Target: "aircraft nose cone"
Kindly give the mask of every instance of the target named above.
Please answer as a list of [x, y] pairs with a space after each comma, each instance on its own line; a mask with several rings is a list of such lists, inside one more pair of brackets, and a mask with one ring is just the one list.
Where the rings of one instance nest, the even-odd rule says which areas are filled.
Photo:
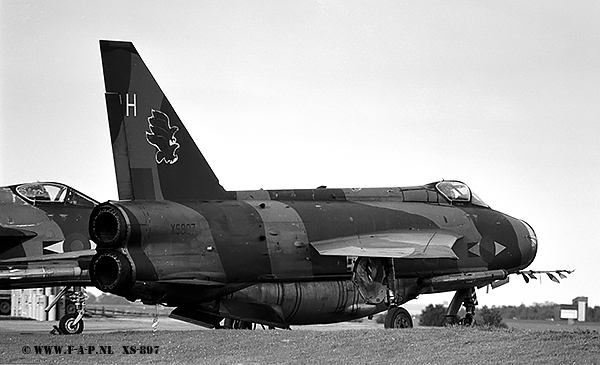
[[519, 236], [519, 248], [521, 252], [522, 256], [522, 269], [530, 265], [533, 261], [535, 257], [537, 252], [538, 242], [537, 237], [533, 229], [526, 221], [520, 220], [524, 227], [527, 233]]

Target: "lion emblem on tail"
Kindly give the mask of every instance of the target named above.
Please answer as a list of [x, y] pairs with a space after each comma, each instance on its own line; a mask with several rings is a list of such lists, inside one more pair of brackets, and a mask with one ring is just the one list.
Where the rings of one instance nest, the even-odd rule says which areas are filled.
[[148, 117], [149, 131], [146, 132], [146, 138], [149, 143], [157, 149], [155, 156], [156, 162], [159, 164], [163, 162], [170, 164], [174, 164], [178, 159], [177, 151], [180, 147], [174, 134], [180, 129], [176, 126], [171, 126], [168, 115], [158, 110], [152, 110], [152, 115]]

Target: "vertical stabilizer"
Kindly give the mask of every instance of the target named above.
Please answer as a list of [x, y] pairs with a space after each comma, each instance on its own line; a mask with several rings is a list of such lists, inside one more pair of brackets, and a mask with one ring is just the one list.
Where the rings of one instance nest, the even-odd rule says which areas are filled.
[[131, 42], [109, 41], [100, 40], [100, 45], [106, 92], [106, 100], [113, 154], [117, 177], [119, 200], [220, 200], [227, 199], [231, 194], [224, 190], [217, 178]]

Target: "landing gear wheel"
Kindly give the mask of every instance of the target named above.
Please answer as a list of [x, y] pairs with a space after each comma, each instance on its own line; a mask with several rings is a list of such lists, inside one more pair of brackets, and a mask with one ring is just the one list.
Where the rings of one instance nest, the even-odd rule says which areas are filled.
[[81, 320], [75, 324], [75, 321], [78, 316], [75, 312], [75, 314], [68, 314], [62, 317], [59, 322], [59, 327], [60, 331], [64, 334], [79, 334], [83, 332], [84, 326], [83, 320]]
[[464, 326], [471, 326], [475, 325], [475, 320], [472, 314], [471, 316], [470, 313], [466, 313], [468, 314], [463, 318], [459, 320], [459, 325]]
[[384, 327], [389, 329], [396, 328], [412, 328], [413, 326], [412, 318], [408, 311], [401, 307], [396, 307], [394, 306], [389, 309], [384, 322]]

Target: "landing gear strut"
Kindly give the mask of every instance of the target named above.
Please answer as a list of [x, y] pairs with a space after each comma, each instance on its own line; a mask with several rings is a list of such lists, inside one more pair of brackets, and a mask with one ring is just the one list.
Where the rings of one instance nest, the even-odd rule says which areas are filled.
[[[475, 316], [475, 308], [478, 304], [475, 289], [474, 287], [472, 288], [457, 290], [448, 308], [445, 319], [445, 325], [453, 325], [457, 324], [465, 326], [471, 326], [475, 324], [474, 314]], [[465, 306], [466, 313], [464, 318], [458, 319], [457, 315], [460, 308], [461, 304]]]
[[398, 291], [395, 275], [395, 268], [393, 259], [390, 259], [386, 262], [380, 262], [383, 267], [382, 273], [388, 273], [381, 279], [383, 284], [387, 287], [386, 295], [387, 303], [389, 303], [388, 311], [384, 320], [384, 326], [386, 329], [401, 328], [412, 328], [413, 324], [412, 317], [407, 310], [398, 306], [403, 303], [404, 303], [403, 298]]
[[64, 297], [74, 305], [74, 311], [67, 308], [65, 315], [60, 319], [58, 327], [55, 325], [53, 330], [49, 333], [54, 334], [63, 334], [67, 335], [74, 334], [78, 334], [82, 333], [84, 326], [83, 317], [85, 313], [85, 309], [86, 301], [88, 297], [84, 287], [80, 287], [78, 291], [71, 286], [67, 286], [61, 290], [54, 300], [45, 308], [46, 313], [52, 308], [53, 308], [60, 299]]
[[385, 328], [413, 328], [412, 316], [403, 308], [398, 306], [412, 298], [406, 298], [406, 292], [398, 292], [394, 263], [393, 259], [373, 258], [362, 257], [357, 259], [354, 265], [352, 280], [361, 296], [367, 304], [377, 305], [383, 303], [388, 304], [388, 311], [385, 318], [384, 323]]

